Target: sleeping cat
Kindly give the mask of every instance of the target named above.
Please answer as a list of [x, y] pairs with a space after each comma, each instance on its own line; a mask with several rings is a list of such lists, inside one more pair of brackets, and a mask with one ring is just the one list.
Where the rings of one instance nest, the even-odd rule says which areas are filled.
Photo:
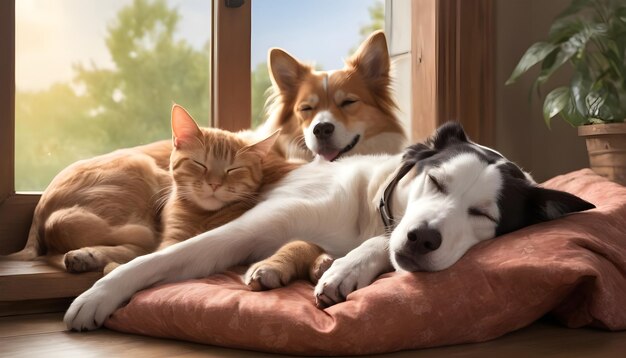
[[8, 256], [9, 259], [32, 260], [41, 255], [52, 264], [72, 272], [101, 271], [110, 262], [126, 262], [139, 255], [151, 252], [158, 246], [160, 226], [160, 215], [159, 204], [169, 190], [171, 179], [167, 171], [168, 157], [171, 152], [171, 143], [166, 140], [143, 146], [119, 150], [93, 158], [79, 161], [62, 170], [53, 180], [43, 194], [35, 210], [26, 246], [22, 251]]
[[[278, 132], [257, 143], [253, 142], [251, 132], [232, 133], [212, 128], [200, 129], [182, 107], [175, 105], [172, 110], [173, 141], [165, 141], [123, 150], [81, 161], [69, 166], [58, 174], [43, 194], [36, 208], [26, 247], [20, 252], [8, 256], [12, 259], [31, 260], [45, 254], [48, 261], [71, 272], [102, 271], [106, 274], [118, 265], [155, 250], [160, 244], [164, 246], [188, 238], [236, 218], [254, 204], [256, 192], [261, 184], [275, 181], [297, 165], [288, 163], [270, 150]], [[166, 213], [166, 222], [161, 222], [162, 212]]]
[[217, 129], [209, 129], [199, 128], [193, 119], [182, 107], [174, 106], [172, 113], [172, 125], [174, 133], [174, 147], [171, 157], [170, 172], [173, 178], [173, 187], [170, 197], [163, 210], [164, 227], [163, 238], [160, 249], [187, 239], [226, 223], [234, 219], [256, 204], [260, 186], [273, 184], [290, 171], [296, 168], [298, 164], [288, 162], [272, 148], [281, 131], [276, 131], [268, 137], [251, 145], [249, 138], [255, 133], [245, 131], [234, 133]]

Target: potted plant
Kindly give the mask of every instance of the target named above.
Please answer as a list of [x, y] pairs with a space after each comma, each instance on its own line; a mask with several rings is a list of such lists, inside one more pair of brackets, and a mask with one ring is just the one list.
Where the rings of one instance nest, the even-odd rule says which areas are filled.
[[532, 90], [539, 92], [539, 88], [560, 68], [566, 64], [571, 64], [573, 71], [569, 85], [554, 89], [545, 96], [543, 107], [543, 113], [546, 124], [549, 128], [551, 119], [557, 115], [573, 126], [577, 126], [579, 136], [585, 137], [591, 167], [595, 172], [621, 184], [626, 185], [626, 101], [626, 0], [573, 0], [570, 6], [557, 16], [550, 29], [547, 40], [535, 43], [524, 54], [506, 84], [511, 84], [532, 67], [540, 63], [541, 68]]

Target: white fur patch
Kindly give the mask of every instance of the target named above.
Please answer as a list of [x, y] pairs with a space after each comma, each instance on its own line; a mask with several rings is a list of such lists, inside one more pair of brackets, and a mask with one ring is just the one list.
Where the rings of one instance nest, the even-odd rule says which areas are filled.
[[[431, 271], [445, 269], [455, 262], [472, 246], [478, 242], [494, 236], [497, 223], [484, 216], [476, 216], [469, 213], [470, 209], [477, 210], [496, 220], [500, 217], [497, 201], [502, 182], [501, 174], [495, 165], [490, 165], [482, 161], [474, 155], [468, 153], [459, 155], [440, 165], [440, 167], [427, 169], [414, 178], [408, 190], [408, 203], [403, 217], [391, 236], [390, 251], [401, 254], [408, 251], [408, 232], [424, 225], [441, 233], [441, 246], [436, 250], [423, 255], [420, 259], [415, 261], [416, 268]], [[434, 177], [440, 185], [445, 188], [445, 192], [440, 192], [429, 176]], [[393, 256], [392, 260], [396, 269], [402, 269]]]
[[335, 129], [329, 144], [339, 150], [340, 150], [349, 145], [358, 134], [362, 136], [363, 132], [358, 128], [350, 130], [340, 121], [335, 118], [330, 111], [325, 110], [317, 113], [309, 126], [305, 131], [304, 136], [306, 145], [314, 152], [319, 152], [321, 146], [314, 134], [315, 125], [322, 123], [330, 123], [334, 125]]

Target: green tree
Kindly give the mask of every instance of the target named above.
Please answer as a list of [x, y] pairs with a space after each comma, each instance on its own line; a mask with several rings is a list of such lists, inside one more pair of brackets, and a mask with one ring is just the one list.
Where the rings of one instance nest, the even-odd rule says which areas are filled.
[[55, 174], [74, 161], [122, 148], [171, 137], [169, 112], [173, 102], [183, 104], [202, 125], [208, 123], [210, 82], [209, 75], [210, 47], [208, 41], [202, 49], [194, 49], [187, 41], [174, 37], [181, 18], [177, 10], [168, 7], [164, 0], [137, 0], [120, 10], [107, 29], [106, 46], [115, 65], [112, 69], [99, 67], [93, 64], [76, 64], [73, 84], [54, 84], [49, 90], [34, 92], [17, 91], [16, 99], [16, 189], [21, 190], [37, 190], [45, 188]]
[[375, 31], [384, 29], [384, 3], [382, 0], [378, 0], [372, 5], [368, 8], [370, 19], [370, 23], [366, 24], [361, 27], [359, 32], [361, 36], [361, 42], [367, 38], [371, 33]]
[[135, 0], [132, 4], [122, 9], [113, 23], [109, 26], [106, 44], [115, 65], [113, 70], [81, 65], [75, 66], [77, 74], [76, 79], [78, 83], [85, 86], [87, 95], [98, 105], [95, 118], [106, 130], [111, 147], [126, 147], [169, 137], [171, 134], [168, 114], [173, 102], [181, 104], [201, 123], [206, 123], [210, 100], [209, 95], [210, 83], [209, 78], [210, 48], [208, 41], [202, 50], [196, 51], [186, 40], [175, 40], [174, 35], [181, 16], [176, 10], [168, 8], [164, 0], [151, 1], [145, 0]]
[[55, 84], [49, 90], [36, 92], [16, 92], [15, 116], [16, 120], [16, 190], [36, 190], [45, 187], [59, 170], [77, 160], [98, 154], [98, 148], [104, 145], [102, 139], [104, 135], [103, 131], [92, 123], [88, 113], [91, 106], [87, 98], [78, 96], [68, 84]]
[[375, 31], [384, 29], [384, 2], [381, 0], [376, 0], [368, 9], [370, 20], [370, 22], [362, 26], [359, 31], [360, 37], [358, 44], [351, 48], [348, 55], [350, 55], [356, 51], [358, 47], [369, 35]]
[[271, 82], [267, 63], [264, 62], [257, 65], [254, 71], [252, 71], [251, 78], [251, 86], [252, 90], [251, 92], [252, 100], [251, 104], [252, 118], [252, 128], [256, 127], [265, 121], [266, 117], [265, 105], [270, 92]]

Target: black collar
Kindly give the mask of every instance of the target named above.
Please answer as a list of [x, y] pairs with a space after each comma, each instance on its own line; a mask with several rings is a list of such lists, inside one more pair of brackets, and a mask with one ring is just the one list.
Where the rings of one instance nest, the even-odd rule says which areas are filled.
[[393, 218], [391, 210], [391, 197], [395, 188], [400, 180], [408, 173], [413, 166], [413, 164], [405, 163], [398, 171], [396, 175], [386, 187], [380, 200], [379, 207], [381, 218], [385, 227], [385, 231], [389, 233], [393, 230], [394, 226]]

